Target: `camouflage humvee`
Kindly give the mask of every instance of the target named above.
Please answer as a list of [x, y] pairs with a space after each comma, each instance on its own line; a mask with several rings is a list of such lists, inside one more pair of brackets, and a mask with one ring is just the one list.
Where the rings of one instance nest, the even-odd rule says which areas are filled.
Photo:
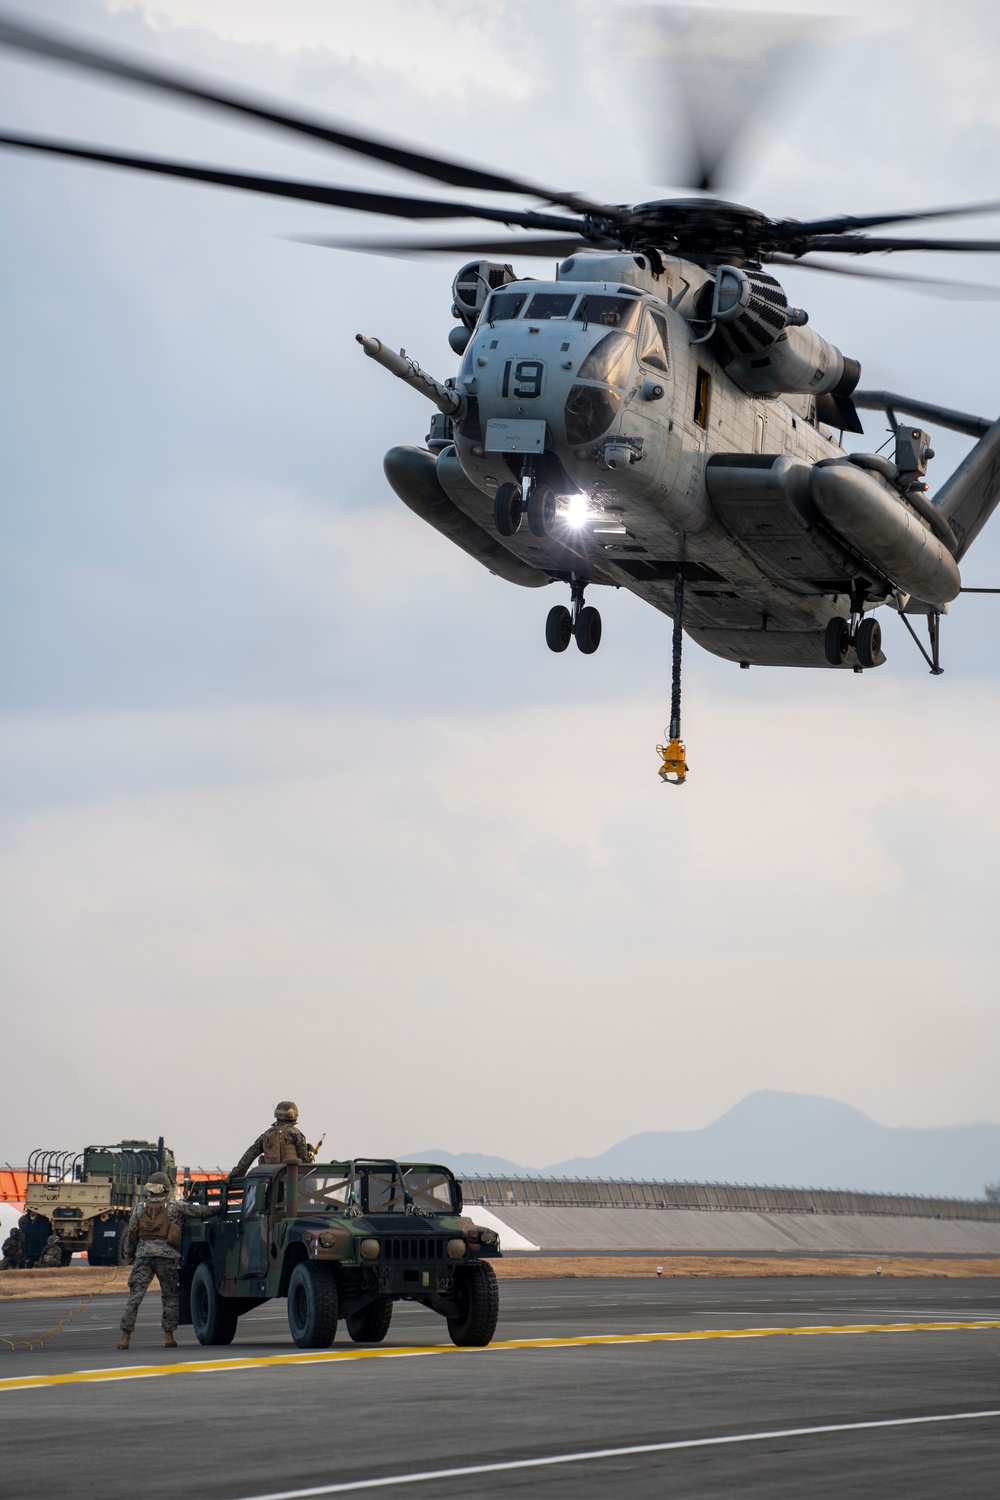
[[182, 1252], [180, 1322], [191, 1323], [201, 1344], [230, 1344], [241, 1314], [274, 1297], [286, 1297], [291, 1337], [300, 1348], [320, 1348], [333, 1342], [339, 1318], [344, 1316], [350, 1337], [358, 1342], [379, 1343], [389, 1330], [394, 1300], [415, 1300], [446, 1317], [452, 1342], [465, 1346], [487, 1345], [494, 1335], [499, 1311], [498, 1283], [488, 1258], [501, 1255], [498, 1235], [462, 1216], [461, 1188], [448, 1168], [430, 1164], [360, 1159], [347, 1162], [306, 1165], [296, 1163], [256, 1167], [242, 1180], [201, 1184], [193, 1190], [201, 1202], [219, 1201], [220, 1217], [185, 1223]]

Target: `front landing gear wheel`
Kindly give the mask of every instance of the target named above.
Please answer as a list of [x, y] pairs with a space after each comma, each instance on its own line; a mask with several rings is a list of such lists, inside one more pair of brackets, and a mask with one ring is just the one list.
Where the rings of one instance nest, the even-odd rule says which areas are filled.
[[500, 485], [495, 493], [494, 510], [494, 519], [497, 532], [502, 536], [511, 536], [516, 533], [521, 523], [523, 509], [521, 487], [512, 481]]
[[878, 665], [878, 659], [881, 654], [881, 628], [877, 619], [869, 617], [861, 622], [856, 633], [855, 648], [858, 661], [862, 668], [870, 668]]
[[824, 641], [824, 648], [827, 661], [832, 665], [837, 666], [842, 665], [846, 659], [850, 645], [850, 631], [848, 621], [841, 617], [836, 617], [828, 622], [825, 632]]
[[569, 609], [562, 605], [557, 605], [550, 610], [546, 618], [545, 631], [546, 644], [552, 652], [566, 651], [573, 634], [572, 618]]
[[602, 625], [600, 613], [595, 607], [586, 606], [580, 610], [576, 620], [575, 631], [576, 644], [581, 652], [585, 654], [593, 654], [598, 648], [602, 635]]
[[557, 502], [555, 492], [547, 484], [533, 487], [529, 494], [527, 506], [527, 514], [529, 529], [536, 537], [546, 537], [551, 533], [555, 520]]
[[496, 1329], [499, 1313], [499, 1290], [493, 1267], [486, 1261], [456, 1271], [455, 1277], [455, 1301], [459, 1310], [458, 1317], [449, 1317], [447, 1321], [448, 1330], [453, 1343], [461, 1347], [482, 1347], [490, 1343]]

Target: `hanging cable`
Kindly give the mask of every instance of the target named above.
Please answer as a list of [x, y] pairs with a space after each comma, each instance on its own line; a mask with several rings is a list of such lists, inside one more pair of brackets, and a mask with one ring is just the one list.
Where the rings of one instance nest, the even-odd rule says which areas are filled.
[[675, 575], [672, 644], [671, 714], [666, 746], [657, 744], [656, 750], [663, 761], [658, 773], [664, 785], [682, 785], [686, 779], [688, 769], [685, 748], [681, 737], [681, 675], [683, 632], [684, 564], [679, 563]]

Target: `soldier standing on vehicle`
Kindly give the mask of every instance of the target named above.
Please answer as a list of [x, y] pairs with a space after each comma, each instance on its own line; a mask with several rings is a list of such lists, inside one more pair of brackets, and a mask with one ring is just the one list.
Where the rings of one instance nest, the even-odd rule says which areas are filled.
[[279, 1102], [275, 1109], [275, 1123], [260, 1135], [247, 1150], [229, 1175], [233, 1177], [243, 1177], [256, 1156], [265, 1164], [278, 1164], [284, 1162], [300, 1162], [309, 1165], [315, 1158], [316, 1148], [309, 1145], [303, 1133], [297, 1128], [298, 1108], [294, 1102], [286, 1100]]
[[18, 1227], [14, 1226], [0, 1249], [0, 1270], [16, 1269], [20, 1267], [22, 1254], [21, 1235]]
[[58, 1236], [53, 1233], [48, 1238], [38, 1261], [38, 1266], [47, 1268], [60, 1267], [62, 1263], [62, 1252]]
[[138, 1310], [155, 1274], [159, 1283], [162, 1303], [162, 1325], [165, 1348], [177, 1348], [175, 1333], [179, 1316], [179, 1291], [180, 1251], [183, 1221], [188, 1218], [206, 1218], [218, 1212], [217, 1206], [176, 1201], [171, 1196], [173, 1186], [165, 1173], [157, 1172], [151, 1176], [142, 1196], [133, 1207], [126, 1234], [126, 1253], [134, 1262], [128, 1284], [130, 1293], [121, 1321], [121, 1338], [117, 1348], [128, 1349]]

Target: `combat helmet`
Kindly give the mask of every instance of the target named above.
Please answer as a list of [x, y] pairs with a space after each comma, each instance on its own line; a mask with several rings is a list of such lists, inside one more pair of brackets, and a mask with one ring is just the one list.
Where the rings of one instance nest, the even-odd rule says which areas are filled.
[[275, 1118], [278, 1123], [294, 1125], [297, 1121], [299, 1112], [296, 1104], [288, 1100], [282, 1100], [275, 1106]]
[[145, 1191], [158, 1195], [161, 1190], [169, 1195], [173, 1192], [174, 1184], [166, 1172], [159, 1170], [150, 1175]]

